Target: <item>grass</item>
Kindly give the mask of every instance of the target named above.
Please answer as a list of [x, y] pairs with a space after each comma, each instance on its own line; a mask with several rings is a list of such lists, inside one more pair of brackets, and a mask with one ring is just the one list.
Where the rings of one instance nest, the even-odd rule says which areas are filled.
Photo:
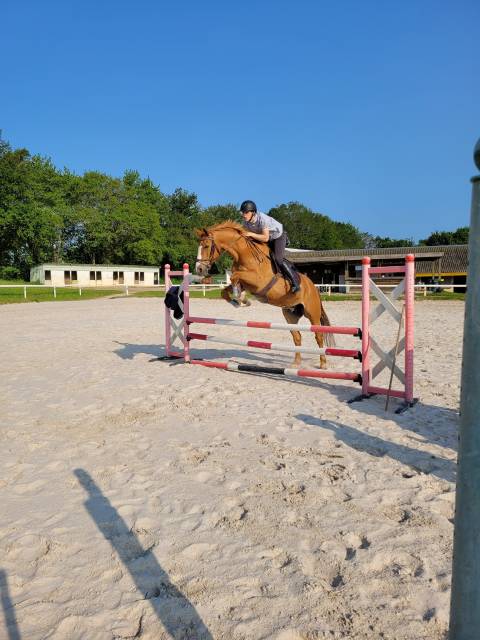
[[[27, 287], [27, 299], [24, 298], [23, 281], [0, 281], [0, 284], [18, 284], [18, 287], [6, 288], [0, 288], [0, 304], [22, 303], [30, 302], [88, 300], [99, 298], [124, 295], [123, 290], [115, 289], [96, 289], [82, 288], [82, 295], [80, 296], [78, 289], [57, 288], [55, 299], [53, 293], [53, 288], [48, 287]], [[415, 294], [415, 299], [418, 303], [424, 300], [465, 300], [465, 293], [456, 293], [443, 291], [438, 293], [429, 293], [425, 298], [422, 293]], [[343, 301], [361, 301], [361, 293], [343, 294], [333, 293], [329, 296], [323, 292], [322, 300], [330, 302]], [[165, 293], [161, 290], [139, 291], [131, 288], [128, 296], [141, 298], [154, 297], [164, 298]], [[205, 295], [200, 291], [190, 290], [190, 298], [221, 299], [221, 290], [206, 290]]]
[[118, 293], [118, 291], [110, 290], [82, 289], [82, 295], [80, 296], [78, 289], [56, 289], [56, 299], [53, 293], [53, 288], [35, 287], [27, 288], [27, 297], [25, 300], [23, 287], [17, 288], [7, 288], [9, 289], [0, 288], [0, 304], [24, 303], [35, 302], [58, 301], [64, 301], [92, 299], [103, 297], [107, 297]]
[[[190, 298], [221, 299], [221, 292], [218, 288], [218, 290], [207, 290], [204, 295], [202, 291], [198, 291], [190, 290]], [[165, 291], [135, 291], [129, 294], [130, 295], [136, 297], [165, 297]]]
[[30, 284], [32, 283], [19, 279], [9, 280], [0, 278], [0, 285], [13, 285], [17, 284], [18, 285]]

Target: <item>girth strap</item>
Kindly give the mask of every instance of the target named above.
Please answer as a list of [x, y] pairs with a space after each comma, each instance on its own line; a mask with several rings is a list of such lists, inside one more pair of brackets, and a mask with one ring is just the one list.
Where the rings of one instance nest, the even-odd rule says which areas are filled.
[[272, 278], [264, 288], [260, 291], [253, 294], [255, 297], [260, 298], [267, 298], [267, 294], [275, 284], [277, 282], [278, 278], [278, 274], [274, 274]]

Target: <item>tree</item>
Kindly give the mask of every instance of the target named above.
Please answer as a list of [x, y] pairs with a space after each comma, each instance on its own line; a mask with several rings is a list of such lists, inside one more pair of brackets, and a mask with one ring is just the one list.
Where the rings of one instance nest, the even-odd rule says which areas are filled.
[[456, 229], [456, 231], [436, 231], [424, 240], [420, 240], [420, 245], [434, 246], [460, 244], [468, 244], [469, 238], [469, 227], [461, 227]]
[[284, 224], [292, 247], [316, 250], [322, 250], [348, 248], [362, 245], [362, 238], [360, 233], [352, 224], [335, 222], [327, 216], [314, 212], [299, 202], [292, 202], [272, 208], [268, 213]]

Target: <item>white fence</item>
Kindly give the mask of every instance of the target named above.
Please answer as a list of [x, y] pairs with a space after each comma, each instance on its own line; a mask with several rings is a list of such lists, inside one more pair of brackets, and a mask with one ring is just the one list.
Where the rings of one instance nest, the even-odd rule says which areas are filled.
[[[362, 284], [352, 284], [346, 283], [344, 284], [317, 284], [315, 285], [320, 292], [329, 296], [332, 294], [332, 289], [339, 289], [338, 293], [346, 294], [355, 293], [354, 289], [358, 289], [361, 290]], [[426, 298], [427, 291], [436, 292], [443, 290], [463, 289], [466, 290], [467, 284], [449, 284], [445, 285], [433, 284], [414, 284], [415, 293], [421, 292]], [[393, 289], [398, 285], [391, 284], [386, 285], [376, 285], [381, 289]]]
[[[27, 300], [27, 289], [31, 288], [38, 289], [48, 289], [53, 290], [53, 297], [57, 298], [57, 290], [62, 289], [78, 290], [80, 296], [82, 296], [82, 291], [101, 290], [118, 291], [118, 293], [128, 296], [130, 291], [162, 291], [166, 288], [164, 284], [143, 286], [139, 285], [116, 285], [108, 286], [82, 287], [75, 285], [56, 286], [48, 285], [17, 284], [15, 285], [0, 285], [0, 289], [6, 288], [23, 289], [23, 297]], [[316, 286], [321, 293], [331, 297], [333, 290], [338, 289], [337, 293], [346, 294], [355, 293], [355, 289], [361, 290], [361, 284], [316, 284]], [[430, 284], [415, 284], [415, 293], [421, 292], [425, 298], [428, 291], [433, 292], [437, 292], [443, 289], [462, 289], [466, 290], [466, 284], [450, 284], [446, 285]], [[213, 284], [191, 284], [190, 289], [194, 291], [201, 291], [205, 298], [207, 291], [219, 290], [226, 286], [225, 282]], [[397, 285], [391, 284], [389, 285], [378, 285], [380, 289], [393, 289]]]
[[[80, 296], [82, 296], [82, 291], [107, 290], [114, 291], [128, 296], [130, 291], [164, 291], [165, 287], [164, 284], [143, 286], [141, 285], [107, 285], [82, 287], [78, 285], [66, 285], [62, 286], [39, 284], [14, 284], [10, 285], [0, 285], [0, 289], [22, 289], [24, 299], [27, 299], [27, 289], [37, 289], [53, 290], [53, 298], [57, 298], [57, 290], [78, 290]], [[193, 290], [198, 290], [203, 292], [203, 296], [206, 296], [206, 292], [210, 290], [222, 289], [226, 283], [218, 283], [216, 284], [193, 284], [189, 286]]]

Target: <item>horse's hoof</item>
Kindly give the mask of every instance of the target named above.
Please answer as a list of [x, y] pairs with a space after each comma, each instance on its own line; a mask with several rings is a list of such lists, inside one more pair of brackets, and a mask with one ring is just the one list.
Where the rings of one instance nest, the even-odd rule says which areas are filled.
[[230, 303], [233, 306], [237, 308], [241, 306], [239, 302], [236, 300], [231, 300]]

